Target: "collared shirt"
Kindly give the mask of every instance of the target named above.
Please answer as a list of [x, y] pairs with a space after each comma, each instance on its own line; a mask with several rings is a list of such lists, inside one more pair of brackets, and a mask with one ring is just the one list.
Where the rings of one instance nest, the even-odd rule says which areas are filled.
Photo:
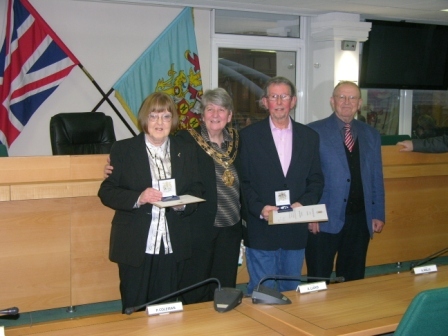
[[[146, 253], [149, 254], [160, 254], [161, 242], [163, 241], [164, 250], [165, 254], [173, 253], [168, 227], [168, 224], [165, 215], [166, 209], [152, 205], [152, 216], [150, 228], [147, 240]], [[159, 180], [164, 179], [171, 178], [170, 142], [169, 138], [159, 147], [153, 145], [146, 139], [145, 141], [150, 165], [152, 180], [152, 188], [159, 190]]]
[[288, 125], [285, 129], [280, 129], [275, 126], [269, 117], [269, 121], [272, 134], [282, 168], [285, 177], [287, 174], [291, 160], [292, 152], [292, 123], [290, 119]]

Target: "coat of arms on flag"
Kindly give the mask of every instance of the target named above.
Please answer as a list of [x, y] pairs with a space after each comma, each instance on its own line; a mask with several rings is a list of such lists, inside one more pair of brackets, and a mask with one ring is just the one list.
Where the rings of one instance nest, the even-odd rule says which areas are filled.
[[136, 125], [138, 112], [141, 104], [146, 97], [153, 92], [160, 91], [168, 93], [174, 100], [178, 108], [180, 128], [188, 128], [197, 126], [200, 121], [199, 105], [202, 93], [202, 84], [199, 60], [193, 22], [193, 13], [191, 8], [185, 8], [166, 29], [145, 51], [113, 86], [117, 98]]

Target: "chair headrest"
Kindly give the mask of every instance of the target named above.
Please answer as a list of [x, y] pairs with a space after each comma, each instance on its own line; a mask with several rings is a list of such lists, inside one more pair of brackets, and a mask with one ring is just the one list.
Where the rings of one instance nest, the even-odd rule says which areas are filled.
[[112, 145], [115, 141], [115, 137], [112, 118], [101, 112], [80, 112], [78, 113], [61, 113], [52, 117], [50, 121], [50, 134], [53, 154], [65, 155], [78, 154], [102, 154], [109, 153]]

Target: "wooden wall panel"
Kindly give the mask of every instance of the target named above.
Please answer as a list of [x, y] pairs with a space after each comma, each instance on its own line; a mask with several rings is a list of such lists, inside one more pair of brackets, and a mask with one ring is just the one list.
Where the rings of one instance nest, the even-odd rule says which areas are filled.
[[70, 306], [70, 247], [67, 243], [70, 236], [70, 206], [68, 200], [38, 200], [11, 202], [0, 202], [0, 293], [0, 307], [18, 306], [21, 311], [27, 311]]
[[70, 179], [70, 156], [52, 156], [50, 157], [44, 156], [36, 157], [0, 157], [0, 184], [8, 184], [47, 181], [61, 181]]
[[[386, 195], [386, 226], [381, 234], [375, 234], [368, 251], [367, 265], [376, 265], [414, 260], [420, 260], [448, 246], [448, 176], [446, 176], [434, 176], [385, 179]], [[445, 168], [448, 174], [448, 166]]]
[[72, 304], [77, 305], [89, 303], [120, 299], [119, 288], [118, 268], [116, 264], [109, 261], [109, 241], [111, 222], [114, 212], [110, 209], [102, 205], [98, 197], [89, 197], [72, 198], [71, 255], [72, 293]]
[[[107, 259], [110, 224], [113, 211], [103, 206], [96, 196], [102, 177], [107, 155], [88, 155], [84, 156], [14, 157], [0, 158], [0, 270], [0, 307], [17, 306], [22, 312], [69, 306], [78, 304], [118, 299], [118, 276], [114, 264]], [[88, 268], [88, 272], [79, 271]], [[78, 232], [85, 229], [85, 233]]]

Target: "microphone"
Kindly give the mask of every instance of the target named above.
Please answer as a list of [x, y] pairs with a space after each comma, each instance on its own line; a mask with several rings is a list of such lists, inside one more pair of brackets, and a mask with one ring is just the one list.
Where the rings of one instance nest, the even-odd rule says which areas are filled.
[[235, 288], [231, 288], [221, 287], [220, 281], [216, 278], [210, 278], [200, 282], [166, 295], [160, 298], [138, 306], [133, 307], [129, 307], [125, 309], [125, 314], [129, 315], [138, 310], [144, 307], [161, 302], [184, 293], [208, 283], [213, 282], [218, 283], [218, 288], [215, 289], [214, 296], [214, 309], [219, 312], [226, 312], [231, 310], [242, 302], [243, 295], [242, 291]]
[[431, 260], [437, 257], [442, 255], [448, 251], [448, 247], [445, 248], [431, 255], [420, 261], [417, 261], [411, 262], [410, 267], [410, 271], [412, 271], [414, 267], [416, 267], [422, 265]]
[[[281, 305], [286, 304], [290, 304], [291, 300], [282, 294], [278, 291], [274, 289], [261, 285], [261, 283], [268, 279], [281, 280], [298, 280], [302, 281], [302, 277], [300, 276], [271, 275], [269, 275], [262, 278], [259, 282], [257, 287], [253, 290], [252, 295], [252, 302], [255, 304]], [[323, 280], [331, 282], [344, 282], [346, 278], [342, 277], [337, 277], [333, 279], [329, 278], [313, 277], [307, 277], [307, 279], [319, 280]]]
[[19, 313], [19, 309], [16, 307], [10, 307], [12, 308], [8, 308], [6, 309], [0, 310], [0, 315], [17, 315]]

